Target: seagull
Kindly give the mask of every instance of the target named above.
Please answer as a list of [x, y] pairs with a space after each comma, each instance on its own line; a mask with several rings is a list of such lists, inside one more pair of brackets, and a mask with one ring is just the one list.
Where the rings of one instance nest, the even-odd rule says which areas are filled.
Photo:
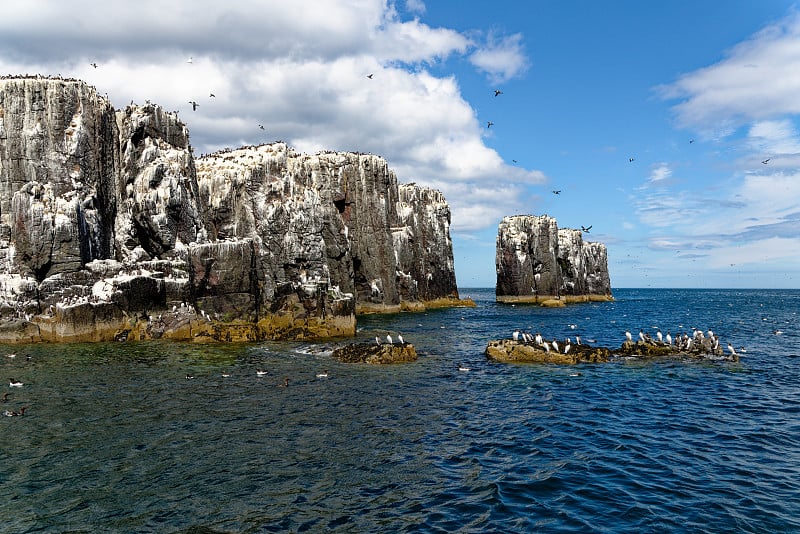
[[586, 233], [590, 233], [589, 232], [593, 225], [591, 225], [587, 227], [581, 226], [581, 230]]
[[320, 373], [316, 374], [316, 378], [328, 378], [328, 371], [327, 369]]
[[552, 193], [557, 195], [561, 193], [561, 190], [552, 190]]
[[403, 345], [405, 344], [404, 340], [402, 336], [403, 335], [398, 334], [398, 339], [400, 344]]
[[392, 345], [393, 344], [393, 340], [390, 334], [387, 334], [386, 339], [388, 344]]
[[9, 387], [21, 387], [23, 386], [23, 382], [10, 378], [9, 381]]
[[471, 368], [461, 365], [458, 368], [459, 371], [465, 372], [469, 372], [471, 369]]
[[196, 111], [196, 108], [200, 105], [195, 101], [190, 101], [188, 102], [192, 105], [193, 111]]
[[209, 98], [215, 98], [215, 94], [214, 93], [210, 93], [209, 96]]
[[764, 160], [763, 159], [762, 164], [768, 164], [768, 162], [769, 162], [771, 158], [768, 158]]
[[504, 93], [501, 90], [497, 89], [495, 90], [494, 91], [494, 96], [496, 97]]
[[260, 124], [258, 125], [261, 130], [265, 130], [265, 127], [262, 125]]
[[491, 121], [487, 121], [487, 128], [490, 128], [494, 123]]

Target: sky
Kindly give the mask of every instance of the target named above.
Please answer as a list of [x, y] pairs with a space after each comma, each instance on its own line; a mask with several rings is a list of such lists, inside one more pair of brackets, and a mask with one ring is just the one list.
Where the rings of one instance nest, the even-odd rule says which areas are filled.
[[281, 140], [303, 153], [327, 150], [373, 153], [385, 157], [401, 183], [414, 182], [443, 191], [451, 208], [455, 266], [458, 287], [495, 287], [496, 228], [504, 215], [552, 215], [561, 228], [592, 227], [583, 239], [606, 244], [612, 288], [635, 287], [737, 288], [800, 288], [800, 4], [788, 0], [672, 0], [664, 3], [635, 0], [498, 0], [478, 3], [459, 0], [307, 0], [102, 2], [95, 0], [30, 0], [5, 4], [0, 22], [0, 74], [40, 74], [83, 79], [118, 107], [150, 101], [177, 112], [188, 127], [195, 154]]

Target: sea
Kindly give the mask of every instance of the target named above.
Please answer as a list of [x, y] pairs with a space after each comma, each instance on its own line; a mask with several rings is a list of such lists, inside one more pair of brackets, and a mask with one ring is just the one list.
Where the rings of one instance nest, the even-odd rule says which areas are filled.
[[[493, 289], [460, 289], [477, 307], [358, 317], [357, 339], [289, 343], [203, 344], [165, 342], [0, 346], [1, 393], [10, 393], [0, 410], [27, 409], [23, 417], [0, 417], [0, 533], [493, 532], [800, 532], [800, 290], [617, 289], [613, 301], [550, 308], [495, 303]], [[489, 361], [483, 353], [490, 340], [510, 337], [515, 328], [558, 339], [580, 335], [585, 342], [617, 349], [626, 330], [651, 334], [711, 329], [741, 355], [739, 362], [675, 359], [644, 360], [619, 358], [607, 363], [574, 365], [508, 364]], [[388, 333], [416, 346], [417, 362], [383, 366], [338, 363], [330, 354], [337, 343], [383, 339]], [[12, 388], [5, 380], [14, 378], [24, 385]]]

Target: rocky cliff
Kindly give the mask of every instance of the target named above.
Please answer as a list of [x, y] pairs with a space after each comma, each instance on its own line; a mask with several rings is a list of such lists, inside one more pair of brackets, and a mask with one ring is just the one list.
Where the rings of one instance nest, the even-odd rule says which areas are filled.
[[157, 338], [239, 340], [274, 338], [290, 339], [353, 335], [356, 309], [396, 310], [440, 299], [458, 299], [449, 233], [450, 211], [441, 193], [411, 185], [401, 186], [385, 161], [378, 156], [348, 153], [298, 154], [282, 143], [222, 152], [194, 159], [187, 128], [176, 116], [150, 103], [117, 110], [93, 88], [76, 79], [0, 78], [0, 341], [68, 341]]
[[545, 303], [611, 299], [610, 278], [608, 272], [606, 246], [600, 243], [584, 242], [581, 230], [559, 229], [554, 218], [547, 216], [518, 215], [504, 218], [499, 225], [496, 243], [497, 300], [508, 302], [540, 302]]

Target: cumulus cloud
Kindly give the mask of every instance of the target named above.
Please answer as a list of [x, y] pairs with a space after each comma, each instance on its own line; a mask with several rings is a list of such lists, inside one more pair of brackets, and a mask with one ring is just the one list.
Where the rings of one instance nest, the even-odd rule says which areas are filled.
[[[423, 0], [407, 0], [403, 6], [412, 19], [404, 20], [395, 3], [382, 0], [328, 0], [321, 9], [319, 0], [297, 0], [289, 6], [282, 0], [258, 0], [244, 4], [208, 0], [163, 2], [159, 0], [105, 3], [95, 0], [37, 0], [6, 5], [0, 20], [0, 72], [59, 75], [87, 80], [118, 107], [148, 101], [176, 111], [189, 128], [192, 144], [199, 154], [219, 149], [282, 140], [301, 151], [336, 150], [371, 152], [385, 157], [402, 182], [437, 184], [454, 207], [453, 228], [479, 228], [495, 224], [504, 206], [514, 206], [524, 186], [545, 181], [542, 172], [506, 165], [496, 150], [484, 144], [484, 131], [474, 108], [464, 99], [456, 77], [432, 74], [430, 67], [455, 56], [466, 59], [492, 79], [502, 80], [521, 74], [527, 65], [520, 35], [505, 37], [489, 32], [484, 44], [477, 44], [474, 34], [467, 35], [449, 28], [434, 28], [415, 18], [426, 10]], [[496, 193], [498, 201], [489, 208], [476, 207]], [[507, 182], [507, 189], [480, 185]], [[188, 102], [200, 104], [195, 111]]]
[[521, 34], [499, 37], [492, 32], [487, 35], [485, 44], [477, 48], [470, 56], [470, 62], [484, 72], [488, 74], [492, 83], [501, 83], [518, 76], [525, 72], [529, 66], [528, 60], [524, 50]]

